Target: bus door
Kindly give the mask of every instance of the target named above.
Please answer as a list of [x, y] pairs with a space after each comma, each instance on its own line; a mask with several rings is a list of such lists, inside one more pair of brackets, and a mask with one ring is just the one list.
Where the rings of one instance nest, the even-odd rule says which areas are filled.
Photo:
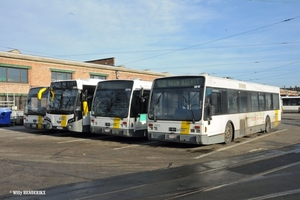
[[131, 103], [131, 107], [130, 118], [134, 118], [134, 132], [139, 131], [143, 131], [147, 129], [147, 125], [146, 121], [147, 115], [147, 108], [149, 100], [149, 96], [150, 92], [149, 90], [145, 90], [141, 89], [140, 91], [134, 91]]
[[226, 98], [225, 94], [227, 93], [222, 91], [221, 89], [217, 89], [207, 88], [206, 91], [206, 95], [204, 109], [204, 118], [203, 120], [207, 122], [207, 131], [209, 135], [214, 135], [222, 133], [222, 131], [225, 127], [223, 120], [222, 113], [226, 111], [224, 109], [228, 107], [224, 105], [223, 106], [222, 99]]
[[[94, 91], [96, 86], [84, 85], [83, 87], [83, 91], [81, 94], [81, 98], [80, 96], [82, 103], [82, 111], [79, 110], [81, 109], [75, 109], [80, 112], [78, 113], [79, 117], [82, 117], [82, 122], [83, 130], [84, 132], [89, 131], [90, 127], [90, 115], [91, 107]], [[77, 105], [77, 108], [80, 108], [80, 105]], [[78, 104], [80, 104], [80, 101], [78, 101]]]

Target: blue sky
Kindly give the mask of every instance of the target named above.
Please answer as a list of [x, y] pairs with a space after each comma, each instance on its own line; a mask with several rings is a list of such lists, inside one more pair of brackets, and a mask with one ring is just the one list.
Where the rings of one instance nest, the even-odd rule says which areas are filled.
[[0, 51], [8, 51], [12, 49], [18, 49], [24, 54], [77, 61], [84, 61], [111, 57], [115, 57], [115, 65], [123, 65], [128, 68], [143, 70], [147, 69], [157, 72], [168, 72], [172, 75], [199, 74], [204, 72], [216, 76], [225, 77], [282, 87], [300, 86], [300, 0], [150, 0], [45, 0], [41, 1], [35, 0], [1, 0], [0, 5]]

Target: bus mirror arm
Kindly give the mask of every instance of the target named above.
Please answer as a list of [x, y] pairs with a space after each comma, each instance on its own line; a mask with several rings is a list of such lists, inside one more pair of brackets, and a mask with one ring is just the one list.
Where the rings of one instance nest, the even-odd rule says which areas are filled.
[[209, 117], [208, 119], [207, 117], [208, 125], [210, 125], [211, 117]]
[[144, 92], [144, 90], [142, 86], [139, 94], [139, 97], [142, 101], [143, 103], [145, 101]]
[[86, 89], [82, 94], [82, 99], [83, 101], [87, 101], [88, 97], [88, 91]]
[[215, 112], [214, 111], [214, 106], [210, 105], [209, 105], [208, 109], [207, 118], [209, 125], [210, 123], [210, 122], [212, 119], [212, 114], [213, 116]]

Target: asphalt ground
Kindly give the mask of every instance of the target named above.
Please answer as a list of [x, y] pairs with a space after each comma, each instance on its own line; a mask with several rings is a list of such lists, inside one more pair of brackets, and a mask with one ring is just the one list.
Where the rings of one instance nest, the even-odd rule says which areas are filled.
[[187, 168], [196, 164], [210, 163], [210, 167], [218, 166], [220, 161], [251, 153], [265, 155], [264, 152], [276, 151], [278, 149], [299, 144], [300, 140], [300, 114], [283, 114], [282, 123], [268, 134], [260, 133], [252, 134], [236, 141], [229, 145], [217, 144], [206, 146], [201, 146], [151, 141], [144, 139], [126, 138], [102, 135], [86, 134], [82, 134], [67, 132], [61, 132], [41, 131], [26, 129], [22, 126], [0, 127], [0, 173], [1, 177], [0, 182], [0, 198], [17, 198], [17, 192], [32, 191], [48, 194], [54, 188], [62, 188], [61, 191], [65, 190], [68, 186], [76, 184], [83, 184], [104, 179], [113, 178], [117, 180], [120, 176], [143, 173], [150, 173], [168, 169]]

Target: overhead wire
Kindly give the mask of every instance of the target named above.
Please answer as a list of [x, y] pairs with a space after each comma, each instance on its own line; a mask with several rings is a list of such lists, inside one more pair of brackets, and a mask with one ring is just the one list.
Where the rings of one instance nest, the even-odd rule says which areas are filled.
[[[84, 56], [98, 55], [105, 54], [129, 54], [134, 53], [132, 54], [140, 53], [144, 53], [159, 52], [168, 51], [166, 52], [180, 50], [179, 48], [177, 49], [163, 49], [143, 50], [131, 51], [103, 52], [92, 53], [78, 54], [72, 54], [62, 55], [46, 54], [28, 50], [20, 49], [18, 50], [23, 51], [41, 54], [52, 56], [61, 57], [65, 57]], [[280, 45], [288, 45], [299, 44], [300, 42], [296, 41], [297, 42], [288, 42], [270, 43], [250, 44], [234, 45], [220, 46], [202, 47], [196, 48], [190, 48], [193, 49], [215, 49], [228, 48], [247, 47], [267, 46]], [[11, 50], [16, 49], [16, 48], [0, 46], [2, 48], [10, 49]]]
[[277, 77], [285, 75], [290, 74], [297, 72], [300, 72], [300, 68], [299, 70], [295, 70], [290, 72], [278, 74], [279, 75], [275, 75], [263, 77], [254, 79], [250, 79], [250, 81], [256, 80], [260, 80], [265, 79]]
[[289, 18], [282, 21], [277, 22], [263, 26], [249, 30], [245, 31], [235, 34], [228, 36], [223, 37], [218, 39], [212, 40], [205, 42], [194, 45], [179, 49], [168, 52], [162, 54], [156, 55], [141, 59], [125, 63], [122, 65], [126, 65], [128, 64], [137, 62], [150, 59], [157, 57], [158, 57], [170, 54], [177, 52], [182, 51], [196, 47], [203, 45], [212, 43], [223, 40], [234, 37], [245, 34], [256, 31], [262, 29], [277, 25], [283, 23], [288, 22], [295, 19], [299, 18], [300, 16], [296, 16], [296, 17]]
[[[140, 53], [146, 53], [157, 52], [168, 51], [166, 52], [172, 51], [176, 51], [181, 49], [179, 48], [175, 49], [162, 49], [144, 50], [130, 51], [104, 52], [93, 53], [83, 54], [78, 54], [60, 55], [55, 55], [58, 56], [64, 57], [75, 56], [82, 56], [90, 55], [109, 54], [128, 54], [135, 53], [133, 54]], [[296, 41], [298, 42], [288, 42], [270, 43], [252, 44], [235, 45], [225, 46], [206, 47], [196, 48], [190, 48], [193, 49], [202, 49], [227, 48], [246, 47], [266, 46], [277, 45], [299, 44], [300, 42]]]
[[256, 74], [269, 71], [275, 69], [281, 68], [284, 67], [298, 63], [300, 63], [300, 60], [299, 60], [295, 62], [294, 62], [279, 66], [270, 68], [264, 70], [256, 71], [252, 73], [249, 73], [241, 75], [233, 76], [235, 77], [239, 77], [249, 75]]

